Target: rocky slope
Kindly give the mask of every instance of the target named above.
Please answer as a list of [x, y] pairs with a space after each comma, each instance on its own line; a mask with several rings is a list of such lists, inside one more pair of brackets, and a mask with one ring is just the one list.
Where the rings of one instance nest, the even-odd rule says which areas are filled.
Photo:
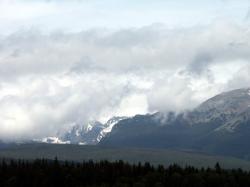
[[113, 117], [105, 123], [103, 124], [97, 121], [93, 121], [86, 124], [76, 124], [69, 129], [69, 130], [64, 132], [58, 133], [58, 135], [54, 137], [46, 137], [40, 140], [36, 140], [36, 141], [45, 143], [60, 144], [69, 144], [90, 145], [94, 145], [100, 142], [100, 140], [104, 137], [109, 133], [110, 133], [114, 125], [118, 123], [121, 120], [125, 119], [125, 117]]

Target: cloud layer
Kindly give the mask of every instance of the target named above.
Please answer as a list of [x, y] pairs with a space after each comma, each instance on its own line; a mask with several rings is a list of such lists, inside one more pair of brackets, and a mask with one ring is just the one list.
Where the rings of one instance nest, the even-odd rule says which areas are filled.
[[193, 108], [206, 99], [220, 92], [242, 87], [249, 87], [250, 79], [250, 36], [249, 29], [243, 25], [230, 22], [217, 22], [204, 26], [196, 26], [180, 29], [169, 29], [159, 23], [143, 27], [116, 30], [100, 29], [91, 29], [80, 32], [69, 33], [57, 32], [46, 34], [38, 30], [19, 31], [0, 38], [0, 137], [6, 139], [22, 139], [37, 138], [54, 135], [58, 130], [66, 128], [75, 123], [82, 123], [92, 120], [104, 120], [115, 115], [133, 115], [139, 113], [143, 113], [159, 111], [180, 111]]

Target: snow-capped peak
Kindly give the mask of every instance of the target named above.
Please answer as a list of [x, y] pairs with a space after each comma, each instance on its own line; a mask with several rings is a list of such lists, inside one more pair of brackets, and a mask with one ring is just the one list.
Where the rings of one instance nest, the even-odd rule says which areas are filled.
[[114, 117], [110, 119], [105, 123], [105, 125], [103, 126], [107, 127], [102, 130], [97, 138], [97, 141], [100, 142], [102, 138], [106, 136], [107, 134], [111, 132], [113, 128], [118, 122], [127, 118], [128, 117]]
[[111, 132], [113, 127], [121, 120], [125, 119], [127, 117], [113, 117], [104, 124], [101, 123], [97, 121], [91, 121], [85, 124], [77, 124], [73, 125], [66, 131], [59, 133], [58, 132], [58, 136], [52, 137], [46, 137], [40, 140], [33, 140], [36, 141], [43, 142], [43, 143], [64, 144], [78, 144], [80, 145], [95, 144], [99, 143], [101, 139]]

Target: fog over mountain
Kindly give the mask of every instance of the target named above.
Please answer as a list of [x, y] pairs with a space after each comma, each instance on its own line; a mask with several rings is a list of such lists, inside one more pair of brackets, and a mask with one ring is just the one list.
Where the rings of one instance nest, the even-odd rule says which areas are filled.
[[[95, 0], [91, 2], [86, 0], [69, 2], [52, 0], [48, 1], [6, 1], [0, 2], [0, 127], [0, 139], [8, 140], [19, 139], [30, 139], [54, 136], [60, 129], [66, 129], [75, 124], [86, 124], [90, 121], [98, 120], [104, 123], [113, 116], [129, 116], [157, 112], [180, 111], [192, 109], [207, 99], [221, 92], [250, 86], [250, 60], [249, 1], [242, 1], [238, 4], [233, 1], [217, 1], [213, 6], [193, 1], [179, 3], [187, 7], [185, 12], [182, 7], [168, 1], [157, 0], [154, 4], [147, 2], [142, 5], [131, 1], [127, 6], [122, 7], [123, 3], [116, 7], [117, 2], [105, 0], [101, 3]], [[130, 22], [123, 21], [128, 14]], [[159, 11], [151, 11], [150, 6]], [[177, 16], [184, 19], [178, 21]], [[235, 7], [235, 12], [230, 11]]]

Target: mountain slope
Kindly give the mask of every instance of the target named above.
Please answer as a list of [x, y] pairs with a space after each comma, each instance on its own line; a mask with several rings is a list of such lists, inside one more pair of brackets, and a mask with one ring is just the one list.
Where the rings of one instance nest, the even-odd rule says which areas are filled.
[[192, 111], [181, 114], [170, 113], [166, 114], [158, 113], [150, 115], [138, 115], [133, 118], [120, 121], [113, 129], [114, 130], [99, 143], [102, 145], [123, 146], [140, 147], [167, 148], [188, 149], [202, 151], [219, 154], [236, 156], [248, 159], [250, 159], [250, 146], [248, 142], [250, 142], [250, 89], [240, 89], [220, 94], [206, 101]]
[[115, 125], [121, 120], [126, 119], [126, 117], [113, 117], [103, 124], [97, 121], [92, 121], [86, 124], [76, 124], [71, 127], [68, 131], [61, 132], [55, 137], [47, 137], [43, 138], [40, 140], [34, 140], [37, 142], [47, 143], [58, 144], [69, 144], [90, 145], [95, 145], [100, 142], [100, 140], [104, 137], [109, 133], [110, 133], [114, 125]]

